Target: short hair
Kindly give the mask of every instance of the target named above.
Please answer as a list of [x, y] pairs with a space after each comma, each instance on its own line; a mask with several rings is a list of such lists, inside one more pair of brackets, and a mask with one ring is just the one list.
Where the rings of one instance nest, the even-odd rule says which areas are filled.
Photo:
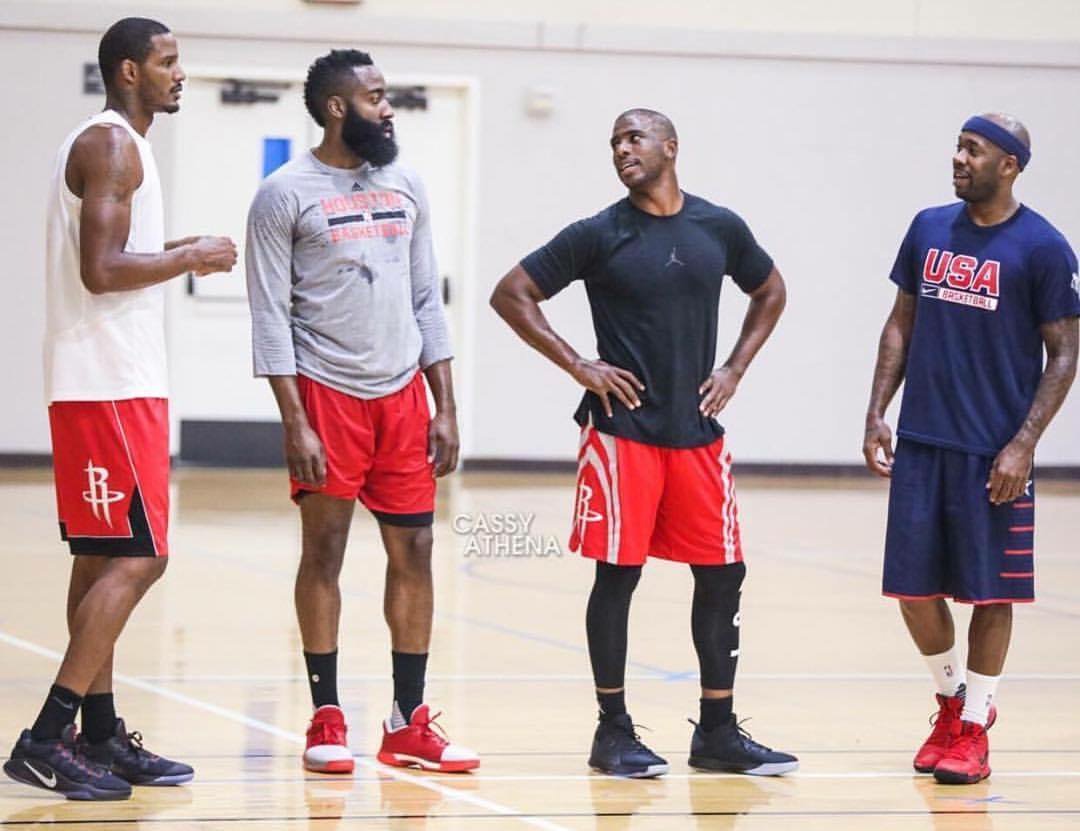
[[116, 71], [124, 60], [132, 60], [139, 64], [144, 63], [152, 48], [152, 38], [157, 35], [170, 33], [168, 27], [155, 20], [139, 17], [128, 17], [115, 22], [101, 38], [98, 51], [98, 61], [103, 81], [107, 89], [112, 88]]
[[673, 139], [677, 140], [678, 138], [673, 122], [664, 114], [652, 109], [637, 107], [625, 111], [617, 117], [616, 122], [626, 117], [635, 116], [644, 118], [657, 127], [663, 139]]
[[320, 127], [325, 126], [325, 111], [327, 99], [332, 95], [340, 93], [344, 85], [355, 78], [354, 71], [356, 67], [374, 65], [373, 59], [368, 53], [353, 49], [335, 49], [314, 61], [309, 68], [304, 86], [304, 103], [311, 116]]

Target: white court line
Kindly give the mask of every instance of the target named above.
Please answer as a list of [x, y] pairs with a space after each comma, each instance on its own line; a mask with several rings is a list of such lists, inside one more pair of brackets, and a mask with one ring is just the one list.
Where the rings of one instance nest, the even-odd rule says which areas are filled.
[[[462, 802], [497, 815], [502, 815], [531, 826], [549, 831], [568, 831], [565, 827], [537, 817], [532, 817], [510, 807], [380, 764], [362, 757], [356, 757], [356, 762], [361, 765], [388, 777], [436, 792], [445, 797]], [[305, 745], [305, 738], [299, 734], [285, 730], [267, 722], [247, 716], [239, 712], [179, 693], [135, 677], [114, 673], [114, 681], [199, 709], [300, 746]], [[57, 661], [62, 660], [63, 654], [0, 630], [0, 641], [16, 648]]]
[[[780, 777], [761, 777], [762, 780], [778, 781], [782, 780], [791, 781], [801, 779], [837, 780], [852, 779], [925, 779], [929, 781], [930, 776], [901, 771], [871, 771], [805, 772], [800, 771]], [[593, 774], [523, 775], [481, 775], [473, 777], [481, 781], [531, 782], [586, 781], [602, 778], [606, 781], [619, 781], [624, 778]], [[991, 778], [1080, 778], [1080, 771], [1014, 771], [1000, 772], [995, 769]], [[661, 780], [707, 779], [722, 778], [746, 780], [747, 774], [710, 772], [695, 773], [670, 773], [662, 775]], [[626, 778], [628, 782], [640, 781]]]
[[[739, 673], [739, 681], [767, 680], [772, 681], [928, 681], [927, 673]], [[151, 675], [135, 676], [140, 680], [153, 683], [243, 683], [306, 682], [304, 675], [286, 674], [267, 675], [245, 674], [186, 674], [182, 675]], [[436, 674], [428, 674], [426, 680], [436, 682], [584, 682], [593, 683], [593, 676], [585, 674]], [[1080, 673], [1005, 673], [1004, 678], [1010, 682], [1080, 681]], [[390, 680], [386, 674], [338, 675], [338, 682], [381, 682]], [[630, 681], [669, 681], [667, 677], [654, 674], [629, 674], [625, 678]], [[695, 680], [688, 675], [687, 681]]]

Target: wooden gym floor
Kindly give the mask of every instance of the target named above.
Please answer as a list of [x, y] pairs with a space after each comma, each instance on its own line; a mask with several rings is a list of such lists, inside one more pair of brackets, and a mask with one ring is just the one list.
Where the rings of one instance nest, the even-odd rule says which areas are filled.
[[[373, 520], [358, 511], [342, 580], [341, 690], [358, 764], [353, 777], [305, 775], [298, 760], [310, 707], [291, 599], [299, 523], [278, 472], [184, 470], [175, 474], [172, 561], [167, 575], [137, 610], [119, 645], [118, 708], [151, 748], [193, 763], [197, 779], [184, 788], [139, 789], [128, 803], [70, 804], [1, 778], [0, 825], [92, 829], [558, 829], [932, 829], [936, 831], [1080, 828], [1080, 575], [1077, 485], [1039, 485], [1038, 604], [1018, 608], [1013, 647], [999, 698], [1001, 716], [991, 734], [993, 778], [974, 787], [943, 787], [911, 772], [910, 760], [934, 707], [931, 685], [891, 602], [878, 596], [886, 488], [869, 478], [846, 481], [739, 480], [740, 508], [749, 572], [743, 600], [742, 646], [736, 710], [756, 739], [800, 755], [802, 770], [781, 780], [694, 773], [685, 765], [690, 731], [685, 717], [696, 717], [696, 664], [689, 637], [690, 576], [684, 567], [651, 562], [634, 599], [627, 700], [646, 741], [671, 762], [671, 775], [652, 781], [617, 780], [592, 774], [585, 764], [595, 717], [582, 624], [592, 566], [563, 550], [572, 498], [570, 477], [459, 475], [443, 488], [436, 537], [437, 612], [427, 695], [452, 737], [481, 751], [483, 764], [475, 774], [447, 776], [386, 769], [372, 760], [390, 697], [388, 639], [381, 615], [383, 561]], [[0, 751], [3, 755], [36, 713], [65, 643], [63, 610], [69, 559], [58, 539], [48, 471], [0, 471]], [[527, 536], [491, 538], [473, 529], [479, 516], [533, 515]]]

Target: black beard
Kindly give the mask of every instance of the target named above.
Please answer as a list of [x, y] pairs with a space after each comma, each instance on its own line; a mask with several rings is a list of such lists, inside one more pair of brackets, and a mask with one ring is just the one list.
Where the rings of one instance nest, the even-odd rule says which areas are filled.
[[382, 167], [394, 161], [398, 154], [398, 147], [393, 137], [385, 134], [384, 122], [373, 122], [362, 116], [349, 104], [342, 126], [342, 140], [355, 155], [376, 167]]

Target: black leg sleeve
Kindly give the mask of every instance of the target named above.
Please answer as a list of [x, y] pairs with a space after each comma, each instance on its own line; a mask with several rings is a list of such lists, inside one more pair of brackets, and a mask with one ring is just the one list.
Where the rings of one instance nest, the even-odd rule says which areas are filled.
[[707, 566], [691, 566], [695, 582], [691, 620], [692, 634], [699, 661], [702, 688], [724, 690], [733, 688], [739, 648], [739, 609], [741, 586], [746, 573], [745, 565], [741, 562], [727, 565]]
[[631, 597], [640, 578], [641, 566], [619, 566], [597, 561], [595, 580], [588, 603], [586, 615], [587, 638], [595, 683], [598, 688], [614, 689], [624, 687], [627, 650], [628, 619]]

